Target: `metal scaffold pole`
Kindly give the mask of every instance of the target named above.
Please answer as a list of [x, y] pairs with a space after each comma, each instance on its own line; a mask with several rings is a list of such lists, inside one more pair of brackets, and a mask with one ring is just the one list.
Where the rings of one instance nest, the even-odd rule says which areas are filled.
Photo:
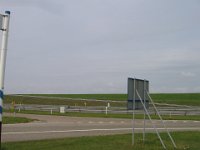
[[166, 130], [169, 137], [174, 147], [174, 148], [178, 148], [177, 147], [174, 141], [174, 140], [171, 135], [163, 120], [160, 114], [153, 101], [149, 93], [147, 91], [147, 94], [149, 98], [150, 99], [153, 106], [156, 111], [156, 112], [158, 115], [165, 129]]
[[134, 113], [135, 107], [135, 98], [136, 100], [135, 93], [135, 78], [133, 84], [134, 84], [133, 87], [134, 91], [133, 92], [133, 96], [132, 109], [133, 112], [132, 113], [133, 116], [132, 121], [132, 145], [134, 145], [135, 139], [134, 135], [135, 133], [135, 111]]
[[158, 137], [164, 149], [166, 149], [166, 147], [158, 131], [158, 130], [153, 122], [149, 113], [141, 98], [141, 97], [136, 89], [136, 93], [139, 98], [142, 105], [145, 110], [146, 113], [149, 118], [154, 129], [155, 130]]
[[[144, 108], [143, 107], [144, 111], [144, 116], [143, 129], [143, 144], [145, 142], [145, 138], [146, 128], [146, 113]], [[145, 83], [146, 82], [144, 79], [144, 82], [143, 86], [144, 86], [143, 90], [144, 104], [146, 107], [146, 103], [145, 92], [145, 88], [146, 84]]]

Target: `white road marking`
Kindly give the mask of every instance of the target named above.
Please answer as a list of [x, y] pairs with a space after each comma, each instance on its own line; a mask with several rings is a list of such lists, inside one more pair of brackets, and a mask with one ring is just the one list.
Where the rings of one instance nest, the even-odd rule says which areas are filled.
[[[1, 133], [4, 135], [21, 134], [37, 134], [52, 133], [65, 133], [80, 132], [85, 132], [100, 131], [119, 131], [132, 130], [132, 128], [112, 128], [110, 129], [87, 129], [71, 130], [55, 131], [39, 131], [23, 132], [5, 132]], [[194, 128], [196, 127], [191, 128], [193, 127], [189, 128], [167, 128], [170, 130], [200, 130], [200, 128], [198, 127]], [[154, 128], [146, 128], [146, 130], [154, 130]], [[143, 130], [143, 128], [134, 128], [137, 130]], [[156, 128], [159, 130], [165, 130], [165, 128]]]
[[198, 121], [194, 121], [192, 122], [199, 123], [199, 121]]
[[130, 130], [133, 128], [116, 128], [112, 129], [87, 129], [73, 130], [56, 131], [39, 131], [25, 132], [5, 132], [1, 133], [4, 135], [15, 134], [35, 134], [50, 133], [64, 133], [79, 132], [83, 132], [98, 131], [115, 131], [126, 130]]

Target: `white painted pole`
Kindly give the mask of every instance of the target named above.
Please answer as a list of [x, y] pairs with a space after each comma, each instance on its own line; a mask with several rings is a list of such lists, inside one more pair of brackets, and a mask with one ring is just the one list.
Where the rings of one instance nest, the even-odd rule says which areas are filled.
[[2, 37], [2, 43], [0, 51], [0, 89], [3, 90], [4, 88], [4, 82], [5, 70], [6, 60], [7, 48], [8, 38], [9, 26], [10, 12], [8, 11], [4, 12], [7, 14], [5, 15], [4, 16], [3, 20]]
[[[3, 20], [2, 27], [1, 31], [2, 29], [2, 42], [0, 52], [0, 134], [1, 134], [2, 128], [2, 119], [3, 103], [3, 98], [4, 92], [3, 94], [4, 87], [4, 83], [5, 69], [6, 61], [7, 47], [8, 39], [9, 25], [10, 15], [10, 11], [6, 11], [5, 14], [4, 16], [3, 14]], [[1, 142], [1, 135], [0, 136], [0, 144]]]
[[106, 116], [108, 113], [108, 107], [106, 105]]

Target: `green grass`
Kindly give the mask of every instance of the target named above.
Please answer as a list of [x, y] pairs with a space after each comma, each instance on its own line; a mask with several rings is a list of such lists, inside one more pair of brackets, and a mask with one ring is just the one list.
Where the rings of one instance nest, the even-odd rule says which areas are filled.
[[180, 94], [176, 93], [178, 94], [170, 93], [172, 94], [151, 94], [152, 99], [156, 102], [161, 103], [177, 104], [180, 105], [187, 105], [200, 106], [200, 93], [184, 93]]
[[[107, 118], [117, 118], [132, 119], [132, 114], [107, 114], [107, 115], [103, 113], [85, 113], [73, 112], [69, 112], [62, 114], [58, 112], [53, 112], [52, 116], [53, 115], [63, 116], [74, 117], [90, 117]], [[200, 120], [200, 116], [198, 115], [190, 115], [186, 116], [176, 115], [168, 116], [170, 115], [162, 115], [163, 120], [198, 120], [196, 121]], [[51, 115], [50, 112], [46, 111], [39, 111], [25, 110], [21, 110], [20, 114], [21, 113], [30, 114], [47, 115]], [[143, 114], [136, 114], [135, 117], [137, 119], [143, 119]], [[159, 119], [158, 115], [151, 115], [151, 118], [154, 119]], [[6, 110], [4, 111], [9, 112], [11, 112], [12, 111]], [[147, 115], [146, 118], [148, 117]]]
[[[58, 99], [55, 97], [60, 97], [71, 98], [69, 94], [69, 97], [68, 97], [65, 95], [58, 95], [54, 94], [50, 95], [49, 94], [47, 95], [33, 95], [36, 96], [44, 96], [48, 98], [39, 98], [29, 97], [25, 97], [10, 95], [5, 96], [4, 104], [5, 103], [9, 103], [11, 104], [13, 100], [14, 100], [16, 104], [33, 104], [50, 105], [59, 105], [78, 106], [85, 106], [85, 101], [79, 100], [72, 100]], [[107, 106], [107, 102], [88, 101], [87, 101], [87, 106]], [[111, 106], [126, 106], [126, 103], [122, 104], [114, 103], [110, 102]], [[77, 96], [76, 98], [79, 98], [79, 96], [77, 95], [74, 95], [74, 97]], [[51, 97], [50, 99], [47, 97]]]
[[34, 119], [27, 118], [21, 117], [10, 117], [4, 116], [2, 120], [3, 120], [3, 124], [11, 124], [22, 123], [26, 123], [34, 121]]
[[[126, 101], [127, 99], [127, 95], [125, 94], [30, 94], [28, 95], [37, 96], [44, 96], [48, 98], [44, 99], [46, 98], [40, 98], [22, 97], [9, 95], [5, 96], [5, 100], [4, 103], [11, 103], [14, 99], [16, 103], [31, 104], [37, 104], [56, 105], [68, 105], [73, 106], [75, 105], [84, 106], [84, 102], [82, 101], [65, 100], [61, 99], [57, 99], [56, 97], [79, 99], [80, 98], [85, 99], [89, 99], [108, 100], [117, 100]], [[151, 94], [152, 99], [153, 97], [154, 102], [165, 103], [174, 104], [185, 105], [200, 106], [200, 93], [170, 93], [166, 94]], [[92, 106], [96, 105], [97, 106], [102, 105], [100, 106], [105, 106], [108, 104], [105, 102], [87, 102], [87, 106]], [[126, 104], [112, 103], [111, 102], [111, 106], [120, 106], [118, 105], [126, 106]], [[55, 98], [50, 99], [47, 97], [55, 97]]]
[[[39, 150], [73, 150], [94, 150], [92, 149], [99, 150], [161, 150], [163, 149], [156, 135], [157, 134], [150, 133], [146, 135], [146, 141], [144, 145], [141, 139], [142, 139], [142, 134], [135, 134], [135, 144], [136, 145], [132, 146], [131, 141], [131, 134], [117, 135], [102, 136], [86, 137], [66, 138], [62, 139], [44, 140], [37, 141], [19, 142], [15, 142], [3, 143], [2, 145], [2, 149], [5, 150]], [[195, 131], [197, 132], [178, 132], [172, 133], [172, 135], [177, 145], [178, 150], [199, 150], [200, 144], [199, 140], [200, 138], [200, 131]], [[171, 144], [169, 139], [165, 133], [160, 134], [164, 140], [164, 142], [169, 150], [173, 150], [172, 144]]]
[[125, 94], [27, 94], [29, 95], [36, 96], [40, 96], [55, 97], [70, 98], [88, 99], [106, 100], [125, 100], [127, 99], [127, 95]]
[[[106, 114], [108, 115], [104, 114], [99, 114], [89, 113], [85, 113], [69, 112], [71, 113], [66, 113], [66, 116], [79, 117], [95, 117], [112, 118], [119, 118], [132, 119], [132, 114]], [[196, 115], [190, 116], [172, 115], [174, 116], [164, 115], [162, 117], [163, 120], [200, 120], [200, 116]], [[143, 114], [136, 114], [135, 117], [137, 119], [143, 119]], [[154, 119], [159, 119], [158, 115], [151, 115], [151, 118]], [[145, 117], [148, 118], [148, 116]]]

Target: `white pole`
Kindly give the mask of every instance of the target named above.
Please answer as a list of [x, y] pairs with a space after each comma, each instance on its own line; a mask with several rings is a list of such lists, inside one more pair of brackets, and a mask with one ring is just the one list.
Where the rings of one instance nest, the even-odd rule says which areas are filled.
[[0, 51], [0, 89], [3, 90], [4, 88], [4, 80], [5, 72], [6, 58], [7, 50], [8, 36], [9, 26], [10, 12], [8, 11], [6, 11], [6, 15], [4, 15], [3, 21], [3, 25], [2, 32], [3, 30], [2, 34], [3, 32], [2, 37], [2, 43]]
[[[5, 69], [6, 61], [7, 47], [8, 39], [9, 25], [10, 15], [10, 11], [6, 11], [5, 14], [4, 16], [3, 14], [3, 19], [2, 30], [1, 28], [2, 32], [2, 42], [0, 52], [0, 134], [1, 134], [2, 124], [2, 118], [3, 102], [3, 97], [4, 83]], [[1, 141], [1, 135], [0, 136], [0, 143]]]
[[108, 107], [106, 105], [106, 116], [108, 113]]

